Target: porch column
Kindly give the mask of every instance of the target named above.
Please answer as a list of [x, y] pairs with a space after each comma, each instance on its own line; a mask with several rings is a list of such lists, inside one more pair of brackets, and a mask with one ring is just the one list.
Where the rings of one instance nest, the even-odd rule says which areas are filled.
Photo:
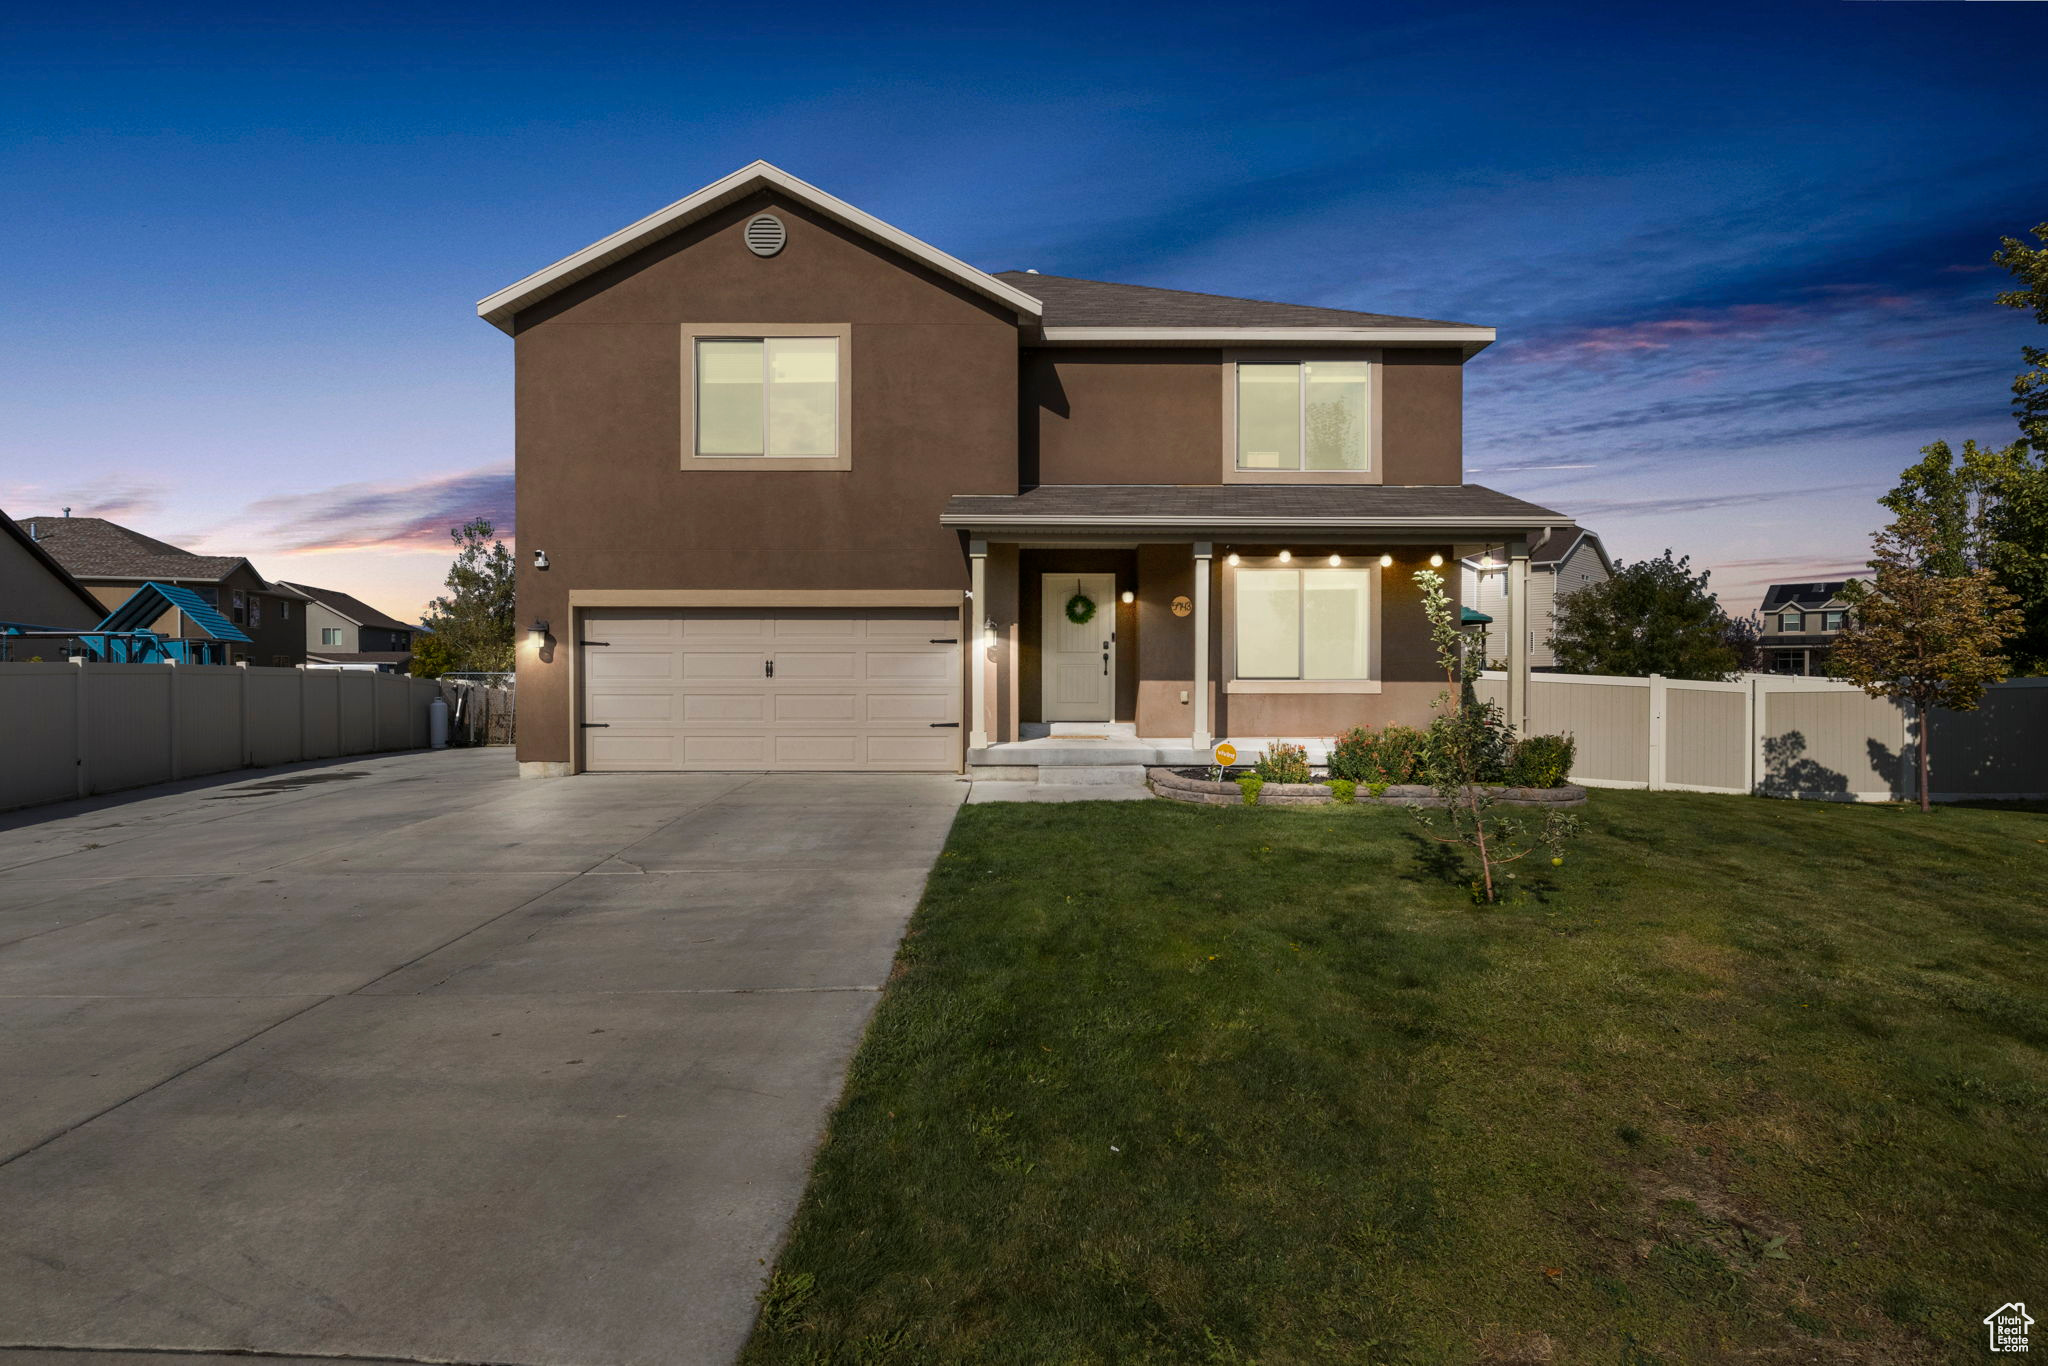
[[985, 622], [989, 621], [986, 579], [987, 542], [972, 539], [969, 543], [972, 607], [963, 657], [970, 667], [971, 701], [970, 750], [988, 747], [987, 700], [988, 647]]
[[1509, 629], [1507, 667], [1508, 721], [1518, 733], [1526, 733], [1528, 718], [1529, 662], [1529, 634], [1534, 624], [1527, 607], [1529, 584], [1529, 542], [1525, 539], [1511, 542], [1508, 546], [1509, 566], [1506, 598]]
[[1198, 752], [1206, 750], [1213, 744], [1209, 714], [1209, 675], [1210, 581], [1213, 546], [1207, 542], [1193, 543], [1194, 572], [1193, 601], [1194, 635], [1192, 745]]

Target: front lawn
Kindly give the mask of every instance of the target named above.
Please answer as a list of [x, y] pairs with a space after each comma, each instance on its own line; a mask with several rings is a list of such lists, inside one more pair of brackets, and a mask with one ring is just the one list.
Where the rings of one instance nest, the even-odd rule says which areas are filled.
[[2048, 1306], [2048, 811], [1858, 807], [1602, 790], [1565, 868], [1525, 860], [1513, 905], [1477, 908], [1404, 812], [1370, 808], [1244, 809], [1157, 803], [969, 806], [962, 810], [852, 1075], [745, 1359], [750, 1362], [1894, 1362], [1980, 1359], [1985, 1315], [2010, 1299]]

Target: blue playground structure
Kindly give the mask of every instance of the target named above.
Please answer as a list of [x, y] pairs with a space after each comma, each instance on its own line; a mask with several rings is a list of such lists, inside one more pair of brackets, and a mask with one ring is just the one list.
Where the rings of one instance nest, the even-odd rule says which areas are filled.
[[[22, 623], [0, 622], [0, 660], [20, 659], [35, 651], [28, 641], [65, 642], [64, 659], [75, 651], [93, 662], [138, 663], [227, 664], [227, 646], [234, 643], [250, 644], [252, 639], [225, 617], [216, 606], [191, 589], [152, 581], [144, 584], [96, 626], [82, 630], [46, 629]], [[149, 628], [151, 624], [173, 609], [182, 613], [188, 625], [203, 634], [171, 638]]]

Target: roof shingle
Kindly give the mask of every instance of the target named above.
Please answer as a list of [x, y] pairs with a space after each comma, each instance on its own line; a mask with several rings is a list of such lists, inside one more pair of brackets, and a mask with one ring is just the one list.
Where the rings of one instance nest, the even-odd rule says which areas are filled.
[[400, 621], [374, 608], [349, 594], [301, 583], [286, 582], [284, 585], [327, 607], [358, 625], [391, 630], [418, 631], [417, 625]]
[[74, 576], [178, 580], [219, 581], [245, 561], [241, 556], [200, 556], [98, 517], [33, 516], [19, 520], [39, 545]]

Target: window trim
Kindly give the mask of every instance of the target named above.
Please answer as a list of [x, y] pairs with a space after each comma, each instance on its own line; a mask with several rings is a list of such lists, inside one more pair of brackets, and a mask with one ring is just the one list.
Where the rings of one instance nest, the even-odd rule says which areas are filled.
[[[1376, 347], [1354, 348], [1322, 348], [1229, 349], [1222, 352], [1220, 369], [1222, 389], [1221, 482], [1227, 484], [1383, 484], [1384, 448], [1384, 350]], [[1322, 362], [1365, 363], [1368, 367], [1368, 400], [1367, 468], [1360, 471], [1247, 470], [1238, 468], [1238, 364], [1243, 363], [1317, 363]]]
[[1342, 568], [1368, 572], [1366, 660], [1367, 678], [1351, 680], [1249, 679], [1237, 677], [1236, 576], [1240, 569], [1293, 569], [1311, 572], [1326, 566], [1296, 560], [1283, 565], [1274, 552], [1250, 552], [1236, 546], [1241, 564], [1232, 567], [1220, 553], [1216, 559], [1222, 570], [1219, 588], [1222, 687], [1225, 694], [1379, 694], [1383, 692], [1382, 626], [1384, 618], [1384, 576], [1379, 560], [1380, 551], [1347, 551], [1340, 547], [1315, 547], [1296, 556], [1312, 552], [1319, 559], [1335, 552], [1344, 557]]
[[1846, 628], [1846, 614], [1844, 610], [1825, 610], [1821, 612], [1822, 624], [1820, 629], [1823, 633], [1832, 632], [1838, 632]]
[[[852, 438], [851, 325], [843, 323], [783, 324], [743, 323], [688, 323], [680, 327], [680, 468], [687, 470], [775, 472], [798, 471], [850, 471]], [[833, 338], [839, 341], [837, 451], [833, 456], [798, 457], [778, 456], [699, 456], [696, 451], [696, 344], [701, 340], [762, 340], [793, 337], [804, 338]]]
[[[1802, 634], [1805, 630], [1805, 614], [1802, 610], [1782, 609], [1777, 613], [1777, 623], [1780, 633]], [[1786, 622], [1789, 617], [1797, 617], [1799, 623], [1795, 626], [1788, 626]]]

